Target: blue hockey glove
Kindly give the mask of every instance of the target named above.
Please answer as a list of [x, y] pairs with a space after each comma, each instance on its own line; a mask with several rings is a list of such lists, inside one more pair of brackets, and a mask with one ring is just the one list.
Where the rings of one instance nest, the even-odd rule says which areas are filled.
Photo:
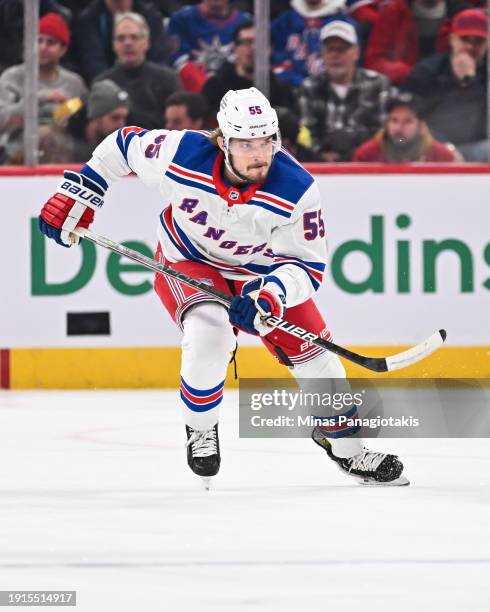
[[283, 283], [276, 277], [271, 275], [255, 279], [244, 284], [240, 296], [234, 296], [229, 309], [229, 320], [235, 326], [251, 334], [265, 336], [274, 328], [262, 322], [262, 316], [271, 315], [282, 318], [285, 311], [285, 299], [286, 293]]

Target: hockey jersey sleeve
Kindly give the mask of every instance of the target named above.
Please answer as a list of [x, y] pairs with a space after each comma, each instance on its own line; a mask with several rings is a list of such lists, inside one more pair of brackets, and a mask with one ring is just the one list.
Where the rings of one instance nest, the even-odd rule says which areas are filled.
[[272, 235], [272, 249], [274, 253], [274, 262], [270, 268], [269, 275], [278, 278], [286, 290], [286, 306], [291, 307], [303, 303], [318, 289], [323, 279], [323, 275], [325, 270], [327, 253], [324, 222], [320, 202], [320, 195], [317, 183], [313, 182], [296, 206], [295, 210], [288, 223], [279, 226], [274, 229]]
[[101, 177], [109, 185], [113, 182], [133, 172], [148, 186], [157, 186], [161, 183], [164, 172], [173, 157], [184, 132], [163, 130], [148, 130], [135, 126], [127, 126], [109, 135], [97, 146], [82, 172], [86, 174], [91, 172], [94, 179]]

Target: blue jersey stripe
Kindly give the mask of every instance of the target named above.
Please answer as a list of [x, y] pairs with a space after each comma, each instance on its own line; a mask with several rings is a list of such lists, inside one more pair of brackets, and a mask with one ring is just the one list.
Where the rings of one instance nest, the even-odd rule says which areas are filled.
[[[227, 268], [219, 262], [210, 259], [195, 249], [181, 228], [178, 227], [174, 219], [174, 225], [180, 238], [186, 247], [188, 245], [192, 248], [192, 252], [180, 246], [180, 245], [175, 239], [166, 225], [163, 217], [163, 213], [160, 214], [160, 222], [167, 236], [174, 246], [181, 254], [185, 259], [202, 263], [205, 263], [222, 271], [233, 271], [233, 267]], [[255, 264], [243, 264], [237, 263], [236, 267], [243, 268], [253, 273], [264, 275], [269, 271], [270, 267], [265, 265]]]
[[193, 181], [190, 179], [185, 178], [178, 175], [169, 170], [168, 169], [165, 173], [166, 176], [179, 183], [187, 186], [196, 188], [200, 190], [203, 190], [207, 192], [212, 194], [217, 195], [217, 191], [213, 187]]
[[252, 205], [264, 208], [274, 213], [289, 219], [291, 217], [292, 213], [293, 212], [288, 212], [265, 203], [256, 201], [257, 200], [250, 200], [247, 205]]
[[122, 135], [122, 128], [118, 130], [118, 134], [116, 138], [116, 143], [126, 162], [127, 162], [127, 157], [124, 149], [124, 145]]
[[274, 264], [270, 267], [270, 271], [276, 270], [284, 265], [296, 265], [302, 269], [307, 273], [310, 280], [315, 291], [317, 291], [321, 284], [314, 278], [306, 266], [302, 263], [294, 261], [289, 261], [287, 262], [279, 262]]
[[144, 130], [142, 131], [137, 133], [135, 132], [131, 132], [126, 138], [124, 144], [124, 156], [127, 162], [127, 153], [131, 142], [134, 137], [137, 136], [140, 138], [144, 136], [148, 131], [149, 130]]
[[116, 138], [116, 143], [124, 158], [129, 167], [127, 155], [129, 146], [134, 136], [143, 137], [150, 130], [143, 130], [140, 132], [130, 132], [124, 139], [122, 135], [122, 131], [127, 128], [122, 128], [118, 130], [118, 134]]
[[[295, 260], [289, 263], [297, 263], [305, 265], [314, 269], [320, 272], [324, 272], [326, 264], [322, 262], [313, 262], [305, 260], [300, 259], [296, 257], [289, 255], [275, 253], [275, 259], [279, 258], [283, 258]], [[284, 264], [289, 262], [278, 262]]]

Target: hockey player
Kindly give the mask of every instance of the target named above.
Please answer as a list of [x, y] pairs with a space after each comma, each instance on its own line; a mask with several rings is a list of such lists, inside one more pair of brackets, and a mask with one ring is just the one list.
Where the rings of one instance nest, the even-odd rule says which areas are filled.
[[[155, 277], [155, 290], [170, 315], [183, 332], [180, 398], [186, 428], [188, 463], [193, 472], [207, 479], [217, 473], [220, 466], [218, 416], [230, 354], [235, 348], [234, 328], [260, 336], [265, 346], [300, 379], [345, 378], [345, 371], [338, 357], [320, 347], [304, 345], [301, 340], [263, 324], [260, 314], [269, 313], [282, 317], [286, 311], [288, 320], [328, 339], [331, 335], [311, 297], [322, 281], [326, 256], [326, 241], [318, 188], [314, 178], [282, 148], [276, 112], [259, 91], [254, 88], [226, 92], [217, 117], [219, 128], [213, 132], [151, 130], [127, 126], [104, 139], [80, 173], [66, 171], [56, 192], [43, 207], [39, 220], [41, 231], [61, 245], [69, 246], [78, 239], [71, 231], [76, 227], [88, 228], [96, 210], [104, 205], [104, 195], [110, 183], [132, 172], [163, 194], [166, 204], [159, 221], [156, 260], [234, 296], [229, 311], [203, 292], [160, 274]], [[338, 426], [314, 429], [312, 438], [344, 472], [366, 483], [407, 484], [397, 456], [366, 450], [352, 428]]]

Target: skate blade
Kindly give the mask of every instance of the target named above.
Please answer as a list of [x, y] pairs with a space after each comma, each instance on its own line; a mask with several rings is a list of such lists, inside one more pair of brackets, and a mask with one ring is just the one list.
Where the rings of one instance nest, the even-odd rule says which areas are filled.
[[358, 476], [353, 476], [357, 481], [360, 484], [364, 486], [384, 486], [382, 487], [391, 486], [406, 486], [410, 485], [410, 481], [403, 475], [392, 481], [386, 482], [380, 482], [373, 479], [366, 478]]
[[211, 484], [212, 478], [210, 477], [202, 477], [204, 476], [200, 477], [202, 489], [208, 491], [211, 489]]

